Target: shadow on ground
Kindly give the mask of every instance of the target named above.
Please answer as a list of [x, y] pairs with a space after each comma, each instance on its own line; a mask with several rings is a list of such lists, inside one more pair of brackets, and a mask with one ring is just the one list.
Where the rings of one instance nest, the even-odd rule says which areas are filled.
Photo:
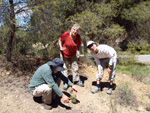
[[[61, 98], [57, 96], [56, 97], [53, 101], [52, 99], [52, 105], [51, 103], [52, 108], [58, 108], [56, 107], [60, 106], [68, 110], [71, 110], [71, 107], [69, 106], [67, 106], [61, 102]], [[37, 104], [42, 104], [43, 103], [42, 98], [42, 96], [38, 97], [33, 97], [34, 102], [39, 103]], [[69, 97], [71, 96], [69, 93], [65, 92], [62, 92]], [[80, 102], [78, 99], [76, 103], [73, 104], [81, 103]]]
[[[80, 78], [83, 83], [85, 82], [86, 79], [87, 81], [87, 77], [80, 75]], [[71, 82], [72, 82], [73, 77], [71, 76], [73, 75], [69, 75], [68, 77]]]
[[[100, 86], [101, 88], [102, 91], [103, 89], [104, 88], [108, 88], [109, 86], [109, 82], [101, 82]], [[116, 88], [116, 84], [114, 82], [113, 84], [113, 90], [117, 89]], [[97, 86], [96, 81], [93, 81], [92, 84], [93, 86]]]

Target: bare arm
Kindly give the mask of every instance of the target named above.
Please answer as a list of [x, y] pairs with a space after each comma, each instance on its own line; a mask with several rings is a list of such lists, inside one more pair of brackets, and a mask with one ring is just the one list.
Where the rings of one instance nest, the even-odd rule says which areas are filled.
[[81, 45], [80, 44], [77, 48], [78, 51], [80, 51], [80, 49]]
[[80, 56], [80, 44], [77, 48], [77, 58], [81, 57]]
[[100, 78], [101, 80], [102, 76], [101, 71], [101, 66], [99, 64], [97, 68], [98, 68], [99, 79]]
[[58, 42], [61, 52], [62, 51], [66, 49], [65, 47], [62, 47], [62, 42], [60, 38], [59, 37]]
[[109, 74], [111, 73], [112, 69], [112, 65], [109, 65], [107, 70]]
[[59, 47], [62, 48], [62, 42], [60, 38], [58, 40]]

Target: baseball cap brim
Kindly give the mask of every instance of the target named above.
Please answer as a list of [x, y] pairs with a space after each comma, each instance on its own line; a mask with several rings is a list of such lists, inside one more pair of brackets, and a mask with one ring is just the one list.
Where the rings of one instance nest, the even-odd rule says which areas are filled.
[[66, 70], [62, 67], [57, 67], [59, 66], [55, 67], [54, 66], [55, 70], [59, 71], [63, 71]]
[[89, 48], [96, 42], [92, 41], [89, 41], [87, 44], [87, 48]]
[[49, 65], [53, 66], [55, 70], [60, 71], [64, 71], [66, 69], [62, 68], [64, 67], [58, 66], [52, 61], [49, 61], [48, 64]]

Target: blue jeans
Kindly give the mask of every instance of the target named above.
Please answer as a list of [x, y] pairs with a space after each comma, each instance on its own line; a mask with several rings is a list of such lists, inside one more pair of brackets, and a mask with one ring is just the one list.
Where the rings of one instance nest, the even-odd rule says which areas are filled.
[[[100, 62], [101, 70], [102, 77], [103, 79], [104, 72], [104, 68], [107, 68], [105, 67], [109, 65], [109, 59], [107, 58], [105, 59], [100, 59], [101, 64]], [[112, 70], [109, 76], [109, 81], [114, 81], [115, 80], [116, 68], [117, 58], [116, 61], [113, 62], [112, 66]], [[98, 77], [98, 72], [97, 70], [96, 76], [96, 80], [100, 80], [99, 75]]]

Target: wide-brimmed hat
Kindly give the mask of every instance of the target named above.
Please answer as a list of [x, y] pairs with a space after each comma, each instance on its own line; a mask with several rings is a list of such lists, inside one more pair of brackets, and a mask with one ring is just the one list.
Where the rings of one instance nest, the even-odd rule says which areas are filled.
[[96, 43], [93, 41], [88, 41], [87, 44], [87, 48], [89, 48], [94, 44]]
[[59, 71], [63, 71], [65, 69], [63, 67], [64, 63], [61, 59], [57, 58], [56, 58], [54, 59], [52, 60], [54, 61], [49, 61], [48, 64], [49, 66], [53, 66], [55, 70]]

